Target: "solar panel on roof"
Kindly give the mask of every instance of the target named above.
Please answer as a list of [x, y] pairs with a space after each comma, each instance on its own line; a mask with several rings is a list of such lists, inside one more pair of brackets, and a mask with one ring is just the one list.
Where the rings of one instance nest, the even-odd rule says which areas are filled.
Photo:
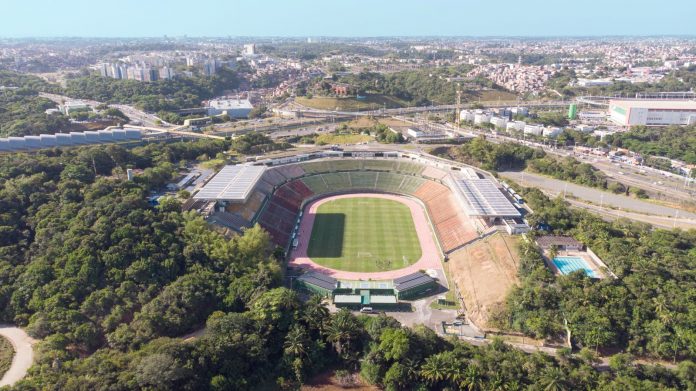
[[455, 179], [458, 188], [466, 200], [470, 215], [481, 216], [510, 217], [520, 217], [521, 215], [518, 209], [511, 203], [494, 183], [488, 179]]
[[319, 273], [310, 272], [303, 275], [298, 278], [298, 280], [326, 289], [331, 290], [335, 289], [336, 287], [337, 280], [329, 276]]
[[222, 200], [245, 201], [259, 180], [266, 169], [266, 166], [247, 166], [238, 165], [234, 166], [226, 166], [201, 189], [193, 198], [198, 199]]
[[433, 278], [425, 274], [421, 273], [414, 273], [394, 280], [395, 284], [395, 288], [399, 291], [404, 291], [404, 290], [427, 284], [431, 283], [435, 280]]

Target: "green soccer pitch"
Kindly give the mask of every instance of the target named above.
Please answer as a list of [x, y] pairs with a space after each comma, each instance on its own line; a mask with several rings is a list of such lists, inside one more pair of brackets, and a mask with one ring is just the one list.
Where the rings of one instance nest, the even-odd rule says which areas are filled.
[[332, 200], [318, 206], [308, 248], [308, 256], [316, 263], [332, 269], [357, 272], [374, 272], [401, 269], [418, 261], [422, 253], [409, 207], [397, 201], [370, 197], [357, 197]]

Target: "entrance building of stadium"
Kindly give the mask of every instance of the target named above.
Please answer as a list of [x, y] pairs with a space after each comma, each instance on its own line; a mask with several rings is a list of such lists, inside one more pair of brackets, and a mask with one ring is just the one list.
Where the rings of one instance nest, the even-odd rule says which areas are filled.
[[310, 271], [297, 278], [294, 286], [300, 290], [312, 294], [317, 294], [326, 298], [331, 298], [336, 307], [345, 307], [355, 309], [363, 307], [371, 307], [377, 309], [392, 309], [398, 306], [400, 300], [413, 300], [434, 293], [438, 287], [437, 280], [422, 272], [415, 273], [392, 280], [383, 281], [361, 280], [356, 281], [344, 280], [339, 280], [324, 274]]

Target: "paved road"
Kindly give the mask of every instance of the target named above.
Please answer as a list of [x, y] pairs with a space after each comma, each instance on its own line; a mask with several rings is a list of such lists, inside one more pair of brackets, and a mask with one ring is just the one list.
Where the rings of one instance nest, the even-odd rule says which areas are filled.
[[33, 351], [32, 346], [36, 341], [27, 335], [22, 329], [8, 325], [1, 324], [0, 327], [0, 335], [8, 339], [14, 347], [15, 352], [11, 366], [0, 381], [0, 387], [12, 385], [26, 376], [27, 371], [33, 362]]
[[651, 215], [696, 219], [696, 214], [678, 209], [660, 205], [637, 199], [567, 182], [528, 172], [500, 172], [502, 178], [509, 178], [525, 186], [533, 186], [555, 195], [561, 194], [565, 191], [567, 195], [572, 195], [579, 199], [587, 201], [597, 205], [636, 212]]

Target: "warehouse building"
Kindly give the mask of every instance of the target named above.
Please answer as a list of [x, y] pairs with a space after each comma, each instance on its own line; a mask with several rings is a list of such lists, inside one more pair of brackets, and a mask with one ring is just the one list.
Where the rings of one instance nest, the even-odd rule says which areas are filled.
[[622, 126], [634, 126], [638, 125], [653, 126], [686, 125], [696, 124], [696, 100], [611, 100], [609, 106], [609, 116], [612, 122]]

